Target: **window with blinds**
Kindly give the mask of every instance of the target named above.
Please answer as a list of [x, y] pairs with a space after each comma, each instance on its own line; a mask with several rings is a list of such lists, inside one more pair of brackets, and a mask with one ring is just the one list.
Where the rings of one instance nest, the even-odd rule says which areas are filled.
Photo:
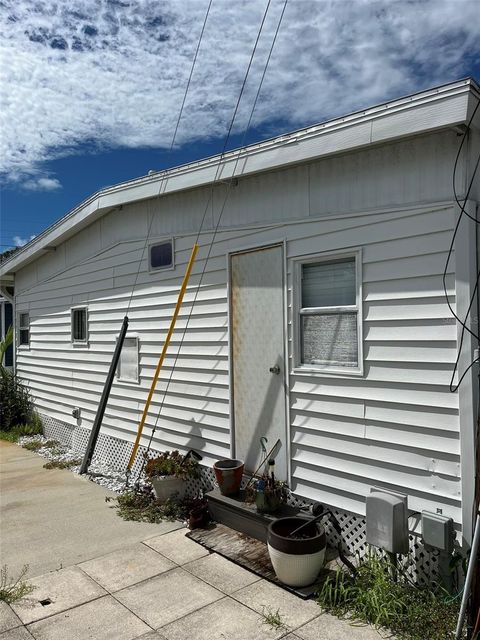
[[84, 345], [88, 342], [88, 328], [87, 324], [88, 320], [87, 309], [85, 306], [71, 309], [71, 337], [73, 345], [77, 344]]
[[129, 337], [124, 340], [117, 370], [117, 376], [118, 380], [128, 382], [139, 382], [139, 346], [138, 337]]
[[349, 256], [322, 261], [309, 261], [299, 265], [300, 279], [300, 289], [299, 320], [298, 325], [300, 366], [308, 368], [323, 368], [345, 370], [360, 370], [359, 321], [359, 286], [357, 274], [357, 256]]

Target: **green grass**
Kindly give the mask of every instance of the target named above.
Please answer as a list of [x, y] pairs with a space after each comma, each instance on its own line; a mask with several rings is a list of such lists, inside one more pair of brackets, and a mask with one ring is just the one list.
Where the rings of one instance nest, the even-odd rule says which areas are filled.
[[7, 565], [3, 565], [0, 571], [0, 601], [3, 601], [9, 604], [17, 601], [33, 592], [35, 587], [27, 583], [24, 579], [28, 571], [28, 565], [24, 565], [18, 577], [14, 580], [9, 575]]
[[412, 583], [402, 570], [398, 570], [398, 580], [393, 580], [394, 570], [388, 559], [376, 553], [370, 553], [359, 562], [357, 574], [353, 577], [340, 569], [326, 580], [317, 595], [317, 601], [324, 610], [340, 617], [349, 617], [354, 622], [367, 623], [390, 630], [400, 640], [438, 640], [451, 639], [454, 635], [459, 608], [458, 599], [452, 598], [446, 591], [439, 587], [434, 589], [422, 588]]
[[75, 459], [71, 460], [66, 460], [62, 461], [56, 460], [52, 460], [43, 465], [44, 468], [49, 470], [54, 469], [69, 469], [72, 467], [80, 465], [82, 461], [81, 459]]
[[11, 442], [18, 442], [19, 438], [25, 436], [42, 435], [42, 429], [41, 422], [37, 421], [32, 424], [28, 424], [18, 425], [7, 431], [0, 431], [0, 440]]

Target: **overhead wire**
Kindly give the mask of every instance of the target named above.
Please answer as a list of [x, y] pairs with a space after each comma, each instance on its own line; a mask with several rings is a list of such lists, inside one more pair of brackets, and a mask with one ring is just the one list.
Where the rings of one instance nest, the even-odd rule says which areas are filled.
[[[191, 317], [203, 280], [211, 253], [230, 192], [235, 179], [235, 174], [246, 140], [268, 68], [288, 3], [288, 0], [284, 0], [283, 8], [280, 14], [269, 51], [243, 136], [241, 145], [238, 151], [226, 192], [210, 242], [203, 266], [186, 321], [174, 361], [163, 393], [162, 398], [148, 442], [141, 467], [137, 476], [137, 483], [146, 463], [146, 457], [150, 449], [157, 426], [180, 354]], [[205, 207], [195, 242], [198, 243], [209, 207], [213, 200], [214, 188], [222, 168], [222, 160], [225, 154], [248, 77], [271, 2], [269, 0], [266, 7], [249, 62], [230, 124], [218, 162], [217, 169], [211, 185], [210, 194]]]
[[[196, 65], [199, 52], [204, 35], [207, 22], [210, 12], [213, 0], [210, 0], [206, 11], [190, 71], [175, 127], [169, 149], [168, 153], [171, 154], [175, 143], [180, 123], [183, 113], [187, 97]], [[128, 316], [134, 294], [145, 255], [146, 250], [150, 236], [155, 216], [151, 214], [141, 256], [139, 261], [138, 266], [127, 307], [126, 314]], [[168, 170], [164, 170], [160, 183], [156, 197], [158, 198], [168, 177]]]

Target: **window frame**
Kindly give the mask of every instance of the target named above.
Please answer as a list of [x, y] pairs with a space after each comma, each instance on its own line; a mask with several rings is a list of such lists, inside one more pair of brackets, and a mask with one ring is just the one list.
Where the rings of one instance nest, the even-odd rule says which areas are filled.
[[[293, 267], [293, 323], [293, 374], [324, 375], [331, 375], [345, 377], [358, 377], [364, 375], [363, 348], [362, 271], [362, 248], [356, 248], [343, 251], [334, 251], [317, 254], [311, 254], [292, 259]], [[311, 315], [325, 315], [329, 313], [347, 313], [354, 312], [357, 316], [358, 363], [356, 367], [344, 367], [334, 364], [302, 364], [302, 316]], [[302, 308], [302, 266], [308, 264], [335, 261], [349, 258], [355, 258], [355, 287], [356, 297], [354, 305], [349, 305]]]
[[[77, 347], [85, 347], [89, 345], [89, 321], [88, 306], [84, 305], [78, 305], [80, 306], [71, 307], [71, 340], [72, 346]], [[85, 310], [85, 340], [79, 340], [74, 338], [74, 313], [81, 310]]]
[[[31, 341], [31, 324], [30, 313], [28, 310], [24, 311], [17, 310], [18, 329], [17, 332], [17, 347], [21, 349], [29, 349]], [[21, 342], [21, 331], [28, 331], [28, 342]], [[22, 316], [27, 316], [28, 320], [27, 325], [23, 325], [21, 320]]]
[[[162, 271], [167, 271], [175, 269], [175, 243], [173, 237], [168, 237], [149, 243], [148, 248], [148, 253], [147, 257], [148, 263], [148, 271], [153, 274]], [[160, 267], [153, 267], [151, 264], [151, 248], [160, 245], [170, 243], [172, 250], [172, 261], [171, 265]]]
[[[125, 336], [125, 340], [132, 339], [136, 341], [137, 368], [137, 377], [135, 380], [131, 379], [125, 379], [121, 377], [121, 360], [122, 352], [120, 354], [115, 374], [116, 381], [123, 384], [132, 385], [138, 385], [140, 382], [140, 350], [139, 337], [137, 334], [129, 335]], [[116, 345], [118, 342], [118, 335], [116, 338]]]

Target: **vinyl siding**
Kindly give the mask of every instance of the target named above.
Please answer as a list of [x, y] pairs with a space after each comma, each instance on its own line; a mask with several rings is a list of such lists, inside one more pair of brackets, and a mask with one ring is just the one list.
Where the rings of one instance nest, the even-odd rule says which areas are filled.
[[[424, 169], [424, 181], [405, 179], [394, 193], [381, 183], [374, 192], [365, 190], [357, 153], [334, 161], [337, 193], [350, 176], [359, 175], [334, 217], [330, 214], [336, 202], [328, 187], [332, 173], [322, 171], [319, 163], [270, 174], [264, 183], [259, 177], [235, 188], [210, 257], [203, 283], [192, 306], [212, 232], [200, 235], [200, 252], [148, 418], [144, 443], [154, 425], [172, 368], [176, 364], [158, 423], [153, 446], [161, 448], [196, 448], [202, 452], [206, 465], [230, 454], [230, 415], [227, 253], [244, 248], [286, 241], [289, 413], [291, 452], [291, 485], [296, 494], [364, 514], [364, 499], [372, 486], [380, 485], [408, 493], [410, 509], [439, 509], [461, 523], [458, 397], [447, 389], [455, 357], [457, 332], [443, 297], [442, 275], [454, 222], [453, 206], [426, 203], [446, 199], [445, 179], [455, 137], [449, 133], [430, 136], [423, 151], [424, 138], [387, 146], [370, 157], [369, 172], [373, 175], [394, 151], [398, 168], [412, 161], [432, 164]], [[40, 411], [74, 425], [71, 413], [74, 406], [82, 408], [82, 426], [91, 427], [123, 316], [126, 310], [144, 247], [145, 231], [153, 215], [152, 240], [175, 236], [175, 270], [149, 273], [145, 259], [141, 264], [129, 314], [129, 334], [139, 335], [140, 384], [114, 382], [102, 429], [106, 433], [132, 442], [173, 310], [193, 240], [208, 197], [202, 188], [191, 192], [136, 204], [109, 214], [18, 274], [16, 288], [17, 309], [31, 312], [31, 348], [18, 350], [18, 373], [28, 381]], [[362, 320], [363, 326], [364, 376], [358, 377], [307, 374], [294, 369], [295, 311], [292, 300], [292, 260], [303, 256], [353, 248], [362, 248], [363, 278]], [[89, 347], [72, 347], [70, 340], [70, 307], [79, 304], [88, 305]], [[454, 256], [446, 279], [450, 300], [455, 305]], [[341, 173], [350, 161], [353, 173]], [[181, 350], [182, 333], [191, 314]]]

